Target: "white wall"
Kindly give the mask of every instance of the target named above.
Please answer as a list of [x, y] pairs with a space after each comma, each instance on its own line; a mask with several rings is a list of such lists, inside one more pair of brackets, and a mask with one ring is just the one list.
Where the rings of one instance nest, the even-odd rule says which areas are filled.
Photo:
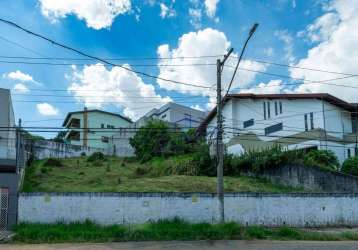
[[[217, 222], [217, 199], [214, 194], [194, 193], [179, 193], [175, 194], [165, 193], [37, 193], [21, 193], [19, 197], [19, 222], [42, 223], [54, 223], [60, 221], [68, 222], [81, 221], [88, 219], [101, 224], [143, 223], [150, 220], [154, 221], [166, 218], [180, 217], [190, 222]], [[227, 221], [234, 221], [244, 225], [257, 225], [278, 226], [282, 225], [297, 226], [341, 226], [345, 225], [358, 226], [358, 195], [328, 194], [256, 194], [234, 193], [225, 195], [225, 215]]]

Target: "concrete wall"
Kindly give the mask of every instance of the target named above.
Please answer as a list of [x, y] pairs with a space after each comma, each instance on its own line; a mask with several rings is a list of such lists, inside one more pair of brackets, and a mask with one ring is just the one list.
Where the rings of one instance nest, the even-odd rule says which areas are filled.
[[101, 152], [104, 154], [111, 154], [110, 150], [108, 149], [97, 148], [91, 147], [87, 147], [55, 142], [51, 141], [42, 140], [36, 141], [26, 140], [26, 150], [30, 152], [37, 159], [42, 159], [51, 157], [58, 158], [62, 158], [82, 156], [80, 154], [84, 153], [88, 156], [95, 152]]
[[[54, 223], [59, 221], [70, 222], [88, 219], [103, 224], [142, 223], [167, 218], [179, 217], [191, 222], [217, 222], [217, 199], [214, 194], [202, 193], [20, 193], [19, 198], [19, 222], [25, 222]], [[234, 221], [244, 225], [257, 225], [278, 226], [282, 225], [299, 226], [338, 226], [345, 225], [358, 226], [358, 194], [280, 194], [230, 193], [225, 195], [225, 213], [227, 221]]]
[[[0, 88], [0, 127], [15, 127], [15, 121], [14, 114], [11, 101], [10, 90]], [[0, 132], [0, 159], [16, 159], [16, 134], [15, 129], [7, 130], [2, 129]]]
[[17, 221], [18, 203], [17, 191], [18, 189], [19, 175], [15, 173], [0, 173], [0, 188], [8, 188], [9, 190], [9, 194], [8, 213], [7, 218], [8, 216], [8, 227], [10, 230], [11, 226], [15, 225]]
[[303, 187], [314, 190], [319, 190], [325, 192], [339, 192], [354, 193], [358, 193], [358, 177], [356, 177], [337, 172], [331, 171], [325, 171], [318, 168], [301, 166], [299, 165], [294, 165], [288, 166], [277, 167], [265, 170], [260, 174], [264, 177], [276, 183], [280, 183], [286, 185], [297, 187]]

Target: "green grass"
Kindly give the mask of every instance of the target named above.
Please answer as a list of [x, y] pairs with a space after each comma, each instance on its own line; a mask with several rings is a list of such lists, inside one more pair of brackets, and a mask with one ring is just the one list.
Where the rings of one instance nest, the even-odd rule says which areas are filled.
[[[46, 160], [34, 161], [32, 165], [27, 168], [23, 189], [24, 192], [216, 192], [216, 177], [179, 175], [175, 173], [181, 173], [181, 164], [188, 164], [191, 155], [181, 155], [166, 159], [160, 158], [156, 158], [149, 162], [142, 164], [131, 158], [106, 157], [106, 159], [101, 161], [88, 162], [86, 157], [82, 157], [62, 159], [60, 165], [52, 165], [46, 164]], [[225, 191], [230, 192], [263, 192], [280, 193], [308, 191], [271, 183], [270, 181], [244, 176], [236, 177], [225, 177]]]
[[224, 239], [237, 240], [243, 239], [248, 240], [256, 239], [277, 240], [317, 240], [322, 241], [345, 240], [358, 240], [358, 233], [347, 232], [335, 233], [323, 233], [285, 227], [275, 228], [268, 228], [257, 226], [243, 227], [236, 223], [214, 224], [203, 223], [195, 224], [190, 224], [178, 219], [164, 220], [157, 222], [138, 225], [120, 225], [102, 226], [89, 222], [65, 224], [61, 223], [55, 224], [19, 224], [14, 229], [16, 234], [12, 241], [19, 243], [50, 243], [73, 242], [102, 242], [125, 241], [191, 240], [220, 240]]

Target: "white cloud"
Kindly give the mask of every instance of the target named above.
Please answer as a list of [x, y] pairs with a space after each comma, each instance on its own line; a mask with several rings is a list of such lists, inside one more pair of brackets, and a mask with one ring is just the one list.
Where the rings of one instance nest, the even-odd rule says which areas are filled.
[[259, 84], [251, 88], [241, 90], [240, 93], [245, 93], [264, 94], [278, 94], [284, 92], [284, 86], [282, 82], [282, 80], [270, 80], [267, 84], [263, 83], [259, 83]]
[[[211, 97], [210, 102], [216, 102], [214, 97], [216, 85], [216, 58], [195, 58], [187, 59], [183, 57], [197, 57], [211, 55], [224, 55], [230, 47], [230, 43], [227, 39], [224, 33], [214, 29], [209, 28], [196, 32], [190, 32], [183, 35], [179, 38], [177, 48], [170, 49], [168, 44], [160, 45], [157, 50], [158, 56], [172, 59], [163, 59], [159, 61], [159, 76], [163, 78], [210, 87], [214, 87], [211, 89], [206, 89], [194, 87], [158, 80], [158, 84], [162, 88], [188, 94], [207, 96]], [[248, 86], [254, 79], [257, 73], [253, 72], [239, 70], [238, 75], [233, 83], [232, 88]], [[263, 64], [247, 60], [242, 60], [240, 67], [253, 70], [258, 70], [263, 71], [267, 67]], [[223, 89], [226, 89], [233, 73], [234, 67], [225, 67], [222, 76]], [[231, 57], [227, 60], [226, 65], [236, 66], [237, 58], [237, 54], [233, 53]], [[194, 64], [195, 65], [177, 67], [170, 64]], [[195, 64], [208, 64], [203, 66]]]
[[273, 32], [275, 33], [273, 34], [284, 43], [284, 46], [285, 58], [290, 64], [294, 63], [294, 62], [296, 59], [294, 55], [294, 51], [293, 38], [289, 33], [287, 30], [281, 30]]
[[[295, 66], [339, 72], [344, 72], [354, 74], [358, 74], [358, 51], [357, 47], [358, 41], [358, 33], [355, 31], [358, 26], [358, 1], [352, 0], [338, 0], [330, 3], [326, 10], [337, 15], [334, 19], [340, 21], [335, 24], [335, 29], [326, 25], [318, 25], [317, 28], [312, 30], [319, 39], [321, 41], [309, 50], [307, 56], [299, 61]], [[329, 82], [334, 84], [352, 86], [353, 88], [335, 86], [323, 83], [319, 84], [311, 84], [307, 83], [300, 86], [295, 90], [298, 92], [327, 92], [344, 99], [348, 101], [358, 102], [358, 97], [357, 78], [355, 77]], [[310, 71], [298, 69], [291, 69], [291, 76], [317, 81], [343, 76], [341, 75], [331, 74], [314, 71]], [[321, 23], [322, 17], [319, 17], [313, 24]], [[328, 17], [325, 13], [323, 16]]]
[[174, 17], [176, 14], [175, 10], [174, 10], [171, 5], [171, 7], [169, 7], [163, 3], [160, 3], [160, 10], [161, 8], [160, 17], [163, 18], [167, 18]]
[[100, 29], [110, 27], [112, 23], [116, 16], [123, 14], [131, 10], [131, 0], [39, 0], [41, 4], [41, 10], [42, 14], [46, 17], [52, 22], [56, 22], [59, 18], [64, 18], [68, 15], [72, 14], [76, 15], [80, 19], [84, 19], [88, 27], [95, 29]]
[[38, 111], [41, 115], [48, 116], [53, 116], [58, 115], [59, 111], [59, 110], [50, 104], [43, 102], [45, 103], [40, 103], [36, 105]]
[[199, 9], [193, 8], [189, 8], [188, 12], [189, 12], [190, 19], [190, 23], [197, 29], [199, 29], [201, 27], [201, 23], [202, 13], [201, 9], [197, 8]]
[[[141, 78], [134, 73], [119, 67], [114, 67], [111, 69], [107, 69], [102, 64], [99, 64], [85, 66], [81, 71], [73, 67], [74, 71], [72, 75], [72, 82], [67, 90], [73, 94], [78, 101], [83, 102], [88, 107], [102, 108], [107, 104], [112, 103], [115, 105], [124, 109], [124, 114], [134, 120], [138, 119], [144, 114], [153, 108], [158, 107], [167, 102], [172, 101], [170, 97], [162, 97], [156, 93], [154, 87], [149, 84], [145, 84]], [[124, 67], [130, 68], [130, 66], [125, 64]]]
[[16, 80], [24, 82], [35, 82], [32, 76], [28, 74], [24, 73], [19, 70], [15, 70], [17, 71], [10, 72], [6, 74], [3, 75], [4, 78], [7, 78], [12, 80]]
[[268, 47], [264, 49], [263, 52], [265, 55], [270, 57], [274, 55], [274, 49], [272, 47]]
[[215, 16], [217, 8], [217, 4], [219, 3], [219, 0], [205, 0], [205, 10], [207, 15], [212, 18]]
[[30, 91], [27, 87], [27, 86], [21, 83], [17, 83], [16, 85], [15, 83], [13, 90], [18, 93], [29, 93]]
[[331, 12], [329, 12], [320, 17], [316, 19], [314, 23], [307, 26], [306, 30], [298, 33], [299, 37], [302, 36], [307, 36], [308, 39], [312, 42], [318, 42], [326, 40], [328, 40], [331, 34], [337, 29], [339, 21], [339, 15], [335, 13]]

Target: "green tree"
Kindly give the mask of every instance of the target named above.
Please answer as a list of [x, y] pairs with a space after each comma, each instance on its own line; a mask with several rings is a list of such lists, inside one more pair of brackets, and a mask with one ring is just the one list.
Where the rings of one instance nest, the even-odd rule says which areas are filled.
[[358, 176], [358, 156], [354, 156], [356, 157], [352, 157], [345, 160], [342, 166], [342, 172], [348, 174], [356, 176]]

